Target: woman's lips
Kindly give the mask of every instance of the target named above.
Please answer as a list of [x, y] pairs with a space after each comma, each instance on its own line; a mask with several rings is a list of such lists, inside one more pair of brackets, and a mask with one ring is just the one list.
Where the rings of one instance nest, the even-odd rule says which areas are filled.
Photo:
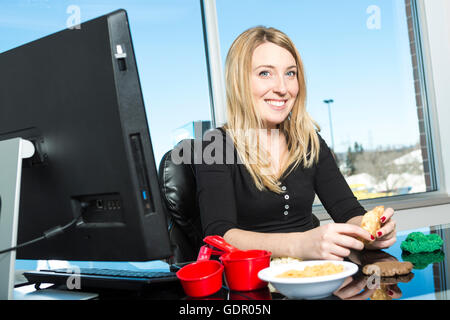
[[277, 99], [265, 99], [264, 101], [272, 108], [276, 110], [280, 110], [284, 108], [286, 105], [288, 100], [286, 99], [281, 99], [283, 100]]

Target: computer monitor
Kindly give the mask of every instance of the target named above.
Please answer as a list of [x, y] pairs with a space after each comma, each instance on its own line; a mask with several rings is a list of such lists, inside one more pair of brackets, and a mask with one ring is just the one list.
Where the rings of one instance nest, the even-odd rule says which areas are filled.
[[119, 10], [81, 24], [79, 28], [64, 30], [0, 54], [0, 141], [17, 137], [29, 140], [35, 145], [36, 153], [31, 159], [24, 160], [22, 173], [18, 236], [18, 244], [40, 237], [43, 232], [59, 225], [64, 225], [79, 217], [76, 226], [51, 239], [40, 241], [16, 251], [19, 259], [32, 259], [92, 261], [145, 261], [163, 259], [172, 255], [147, 120], [126, 12]]

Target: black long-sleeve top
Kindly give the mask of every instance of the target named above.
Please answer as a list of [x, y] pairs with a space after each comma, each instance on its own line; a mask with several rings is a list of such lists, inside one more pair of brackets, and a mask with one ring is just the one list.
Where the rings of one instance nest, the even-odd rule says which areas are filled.
[[[313, 228], [312, 219], [312, 206], [316, 193], [325, 208], [335, 222], [345, 222], [355, 216], [362, 215], [366, 212], [356, 199], [338, 168], [329, 148], [319, 134], [320, 145], [319, 160], [313, 167], [305, 168], [300, 165], [280, 181], [283, 193], [279, 194], [268, 190], [261, 191], [257, 189], [250, 174], [244, 165], [238, 161], [239, 158], [230, 138], [223, 129], [215, 129], [212, 135], [221, 141], [204, 142], [203, 149], [203, 158], [209, 154], [214, 155], [223, 153], [223, 158], [208, 164], [204, 163], [195, 165], [196, 172], [197, 192], [202, 226], [204, 235], [223, 235], [230, 229], [235, 228], [258, 232], [302, 232]], [[217, 146], [219, 142], [223, 145], [223, 150], [217, 149], [218, 153], [210, 152]], [[234, 152], [232, 157], [227, 153]]]

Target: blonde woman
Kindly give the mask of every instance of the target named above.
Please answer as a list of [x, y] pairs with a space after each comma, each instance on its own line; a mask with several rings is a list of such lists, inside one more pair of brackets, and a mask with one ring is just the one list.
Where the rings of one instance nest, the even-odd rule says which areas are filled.
[[[341, 260], [349, 255], [351, 249], [362, 250], [365, 246], [358, 238], [369, 240], [368, 248], [387, 248], [395, 242], [395, 223], [391, 218], [394, 212], [391, 208], [385, 209], [382, 226], [376, 238], [359, 226], [365, 210], [357, 201], [337, 167], [331, 152], [325, 142], [317, 133], [318, 127], [306, 111], [306, 87], [302, 62], [300, 56], [291, 40], [282, 32], [273, 28], [257, 27], [245, 31], [234, 41], [227, 56], [226, 65], [227, 104], [228, 120], [225, 126], [214, 131], [215, 140], [205, 141], [205, 152], [215, 145], [216, 157], [223, 152], [222, 161], [207, 161], [196, 166], [197, 191], [203, 231], [207, 235], [215, 234], [223, 236], [227, 242], [243, 250], [262, 249], [271, 251], [274, 256], [287, 256], [305, 259], [330, 259]], [[312, 205], [316, 193], [335, 222], [314, 228], [312, 222]], [[216, 148], [222, 143], [223, 148]]]

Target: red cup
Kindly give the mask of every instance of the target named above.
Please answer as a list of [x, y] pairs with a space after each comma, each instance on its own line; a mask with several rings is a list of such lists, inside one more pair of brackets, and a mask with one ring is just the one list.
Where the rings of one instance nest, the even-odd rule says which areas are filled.
[[231, 290], [242, 291], [249, 291], [259, 289], [267, 286], [267, 282], [261, 280], [258, 276], [259, 271], [270, 266], [270, 262], [271, 252], [263, 250], [250, 250], [246, 251], [235, 251], [227, 253], [221, 256], [220, 259], [224, 266], [228, 286]]
[[181, 283], [186, 294], [192, 297], [203, 297], [208, 296], [220, 290], [222, 286], [222, 277], [224, 268], [222, 264], [214, 260], [202, 260], [187, 265], [180, 269], [176, 274]]
[[263, 269], [270, 266], [270, 260], [271, 252], [263, 250], [253, 250], [243, 251], [236, 248], [229, 244], [220, 236], [208, 236], [203, 240], [211, 246], [218, 248], [228, 253], [221, 256], [220, 259], [224, 266], [228, 286], [231, 290], [242, 291], [249, 291], [259, 289], [267, 286], [267, 282], [262, 281], [258, 276], [258, 272]]

